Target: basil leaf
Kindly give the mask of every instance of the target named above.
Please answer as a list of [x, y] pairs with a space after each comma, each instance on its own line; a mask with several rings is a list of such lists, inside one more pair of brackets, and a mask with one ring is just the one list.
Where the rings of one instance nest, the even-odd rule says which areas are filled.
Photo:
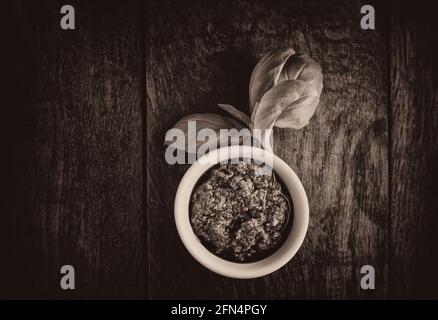
[[283, 67], [289, 57], [296, 53], [294, 50], [289, 48], [284, 49], [280, 49], [267, 54], [263, 56], [254, 69], [250, 79], [249, 92], [249, 105], [251, 113], [252, 113], [256, 103], [260, 101], [264, 94], [276, 84]]
[[[207, 141], [198, 140], [198, 135], [201, 129], [209, 129], [214, 132], [217, 142], [215, 146], [220, 142], [220, 138], [223, 137], [220, 130], [223, 129], [235, 129], [239, 130], [246, 127], [240, 122], [230, 117], [209, 113], [197, 113], [185, 117], [181, 119], [174, 125], [173, 129], [179, 129], [177, 137], [176, 135], [176, 131], [168, 131], [166, 134], [164, 145], [165, 144], [190, 153], [198, 150], [200, 146], [208, 142], [209, 138]], [[195, 131], [189, 133], [189, 121], [194, 121]], [[172, 139], [176, 137], [176, 140]]]
[[243, 112], [234, 107], [234, 106], [226, 104], [218, 104], [218, 106], [222, 109], [227, 112], [236, 119], [242, 122], [249, 128], [251, 124], [251, 120], [249, 116]]
[[314, 113], [319, 102], [319, 98], [323, 87], [323, 78], [320, 66], [317, 62], [307, 55], [295, 54], [294, 49], [280, 49], [264, 56], [258, 63], [253, 72], [250, 83], [250, 92], [251, 128], [264, 129], [270, 129], [274, 127], [291, 128], [299, 129], [306, 125]]
[[314, 111], [315, 102], [318, 98], [318, 92], [304, 81], [300, 80], [287, 80], [267, 91], [261, 100], [253, 117], [253, 129], [272, 129], [278, 118], [282, 120], [282, 124], [292, 128], [299, 129], [307, 124]]

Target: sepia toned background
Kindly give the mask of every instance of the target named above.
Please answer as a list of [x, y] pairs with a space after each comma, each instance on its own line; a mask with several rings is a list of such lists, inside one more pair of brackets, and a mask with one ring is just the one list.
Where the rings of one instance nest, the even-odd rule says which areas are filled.
[[[319, 299], [438, 298], [438, 260], [435, 248], [438, 241], [437, 190], [438, 160], [437, 43], [431, 7], [428, 2], [363, 1], [147, 1], [108, 2], [70, 1], [76, 11], [76, 30], [63, 31], [59, 26], [61, 1], [11, 2], [7, 5], [11, 31], [5, 40], [8, 83], [5, 88], [8, 103], [2, 106], [2, 169], [0, 298], [23, 298], [248, 299]], [[248, 88], [251, 71], [264, 52], [280, 47], [291, 47], [314, 58], [323, 68], [324, 86], [320, 104], [309, 125], [300, 130], [276, 129], [273, 150], [297, 172], [309, 196], [310, 224], [304, 244], [292, 261], [279, 271], [259, 279], [239, 280], [224, 278], [202, 267], [187, 253], [179, 239], [173, 219], [173, 202], [177, 186], [188, 166], [170, 166], [164, 161], [164, 133], [182, 117], [195, 112], [221, 112], [216, 103], [229, 103], [248, 113]], [[76, 290], [61, 291], [59, 270], [66, 263], [76, 267]], [[360, 266], [372, 264], [376, 271], [376, 290], [360, 290]], [[360, 7], [368, 3], [376, 8], [376, 30], [360, 29]]]

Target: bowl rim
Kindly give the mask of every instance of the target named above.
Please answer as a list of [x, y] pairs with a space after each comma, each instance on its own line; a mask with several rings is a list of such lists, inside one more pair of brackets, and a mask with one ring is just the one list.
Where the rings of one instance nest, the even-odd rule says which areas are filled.
[[[213, 150], [203, 156], [190, 166], [180, 181], [176, 194], [174, 204], [174, 217], [179, 236], [185, 247], [196, 261], [208, 269], [223, 276], [239, 279], [247, 279], [261, 277], [271, 273], [281, 268], [291, 260], [300, 248], [307, 232], [309, 221], [309, 211], [307, 195], [299, 178], [288, 164], [270, 151], [251, 146], [236, 145], [223, 147]], [[199, 179], [207, 170], [218, 163], [214, 159], [230, 159], [250, 153], [252, 159], [263, 161], [263, 157], [271, 156], [273, 161], [273, 168], [283, 181], [292, 199], [294, 210], [294, 218], [291, 229], [284, 243], [277, 250], [267, 257], [261, 260], [249, 263], [236, 263], [221, 258], [210, 252], [201, 242], [193, 231], [189, 216], [191, 194]]]

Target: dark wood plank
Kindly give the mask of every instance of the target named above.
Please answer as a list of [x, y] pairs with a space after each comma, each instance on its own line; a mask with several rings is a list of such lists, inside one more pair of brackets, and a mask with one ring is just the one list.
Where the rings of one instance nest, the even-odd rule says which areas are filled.
[[[198, 1], [172, 3], [168, 1], [153, 1], [148, 9], [149, 19], [146, 36], [148, 40], [147, 61], [147, 146], [148, 150], [147, 173], [149, 292], [151, 298], [339, 298], [383, 297], [387, 289], [387, 231], [389, 215], [388, 208], [388, 169], [386, 31], [383, 24], [378, 22], [378, 31], [362, 31], [359, 26], [361, 2], [357, 1], [273, 1], [269, 2], [249, 1], [230, 2]], [[264, 51], [289, 45], [301, 52], [309, 54], [321, 63], [325, 79], [320, 107], [308, 127], [300, 131], [277, 130], [274, 142], [276, 151], [300, 176], [310, 199], [311, 221], [306, 241], [296, 257], [285, 267], [272, 275], [253, 280], [233, 280], [216, 275], [199, 265], [185, 250], [177, 234], [173, 218], [173, 201], [177, 186], [187, 167], [167, 165], [164, 160], [163, 140], [166, 131], [181, 117], [196, 112], [219, 112], [216, 103], [230, 103], [247, 112], [248, 86], [251, 70]], [[360, 291], [360, 266], [370, 264], [375, 267], [377, 276], [376, 291]], [[377, 13], [384, 14], [384, 8], [376, 5]]]
[[[76, 30], [62, 31], [59, 25], [61, 1], [40, 1], [36, 3], [16, 2], [9, 11], [16, 20], [12, 25], [17, 33], [9, 50], [17, 54], [17, 76], [13, 79], [21, 86], [8, 128], [13, 136], [9, 144], [11, 157], [9, 178], [11, 182], [8, 198], [8, 233], [4, 234], [8, 248], [2, 262], [7, 272], [1, 287], [5, 297], [120, 298], [146, 297], [144, 251], [145, 243], [142, 202], [142, 102], [143, 52], [141, 48], [142, 19], [140, 2], [113, 4], [104, 2], [70, 1], [76, 10]], [[76, 291], [63, 293], [59, 286], [60, 266], [70, 264], [76, 268]]]
[[436, 59], [438, 52], [438, 42], [435, 11], [431, 3], [423, 2], [419, 4], [413, 0], [402, 5], [393, 0], [391, 23], [391, 98], [392, 102], [391, 129], [392, 178], [390, 275], [390, 296], [397, 298], [438, 298], [438, 261], [436, 245], [438, 241], [438, 207], [437, 203], [438, 159], [438, 66]]

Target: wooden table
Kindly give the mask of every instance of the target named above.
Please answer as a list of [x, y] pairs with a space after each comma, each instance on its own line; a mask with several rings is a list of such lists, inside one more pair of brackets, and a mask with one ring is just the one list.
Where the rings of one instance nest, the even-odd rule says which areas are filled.
[[[437, 37], [431, 8], [413, 2], [402, 6], [396, 1], [369, 2], [376, 8], [376, 30], [361, 30], [360, 25], [362, 1], [157, 1], [102, 4], [70, 0], [76, 11], [76, 30], [63, 31], [59, 26], [61, 2], [44, 1], [40, 4], [10, 3], [14, 32], [8, 36], [9, 108], [2, 108], [2, 137], [5, 143], [2, 213], [2, 251], [0, 297], [99, 298], [224, 298], [257, 298], [280, 299], [315, 298], [438, 298], [437, 254], [436, 250], [438, 221], [437, 194], [438, 168]], [[252, 280], [237, 280], [221, 277], [202, 267], [185, 250], [177, 234], [173, 218], [173, 202], [177, 185], [188, 166], [167, 164], [164, 159], [164, 134], [181, 117], [197, 112], [223, 113], [215, 104], [228, 102], [247, 112], [249, 75], [263, 52], [279, 47], [292, 47], [315, 58], [323, 67], [324, 87], [319, 106], [309, 125], [302, 130], [276, 129], [274, 150], [300, 177], [309, 197], [310, 225], [304, 244], [294, 259], [280, 270], [268, 276]], [[72, 264], [76, 272], [76, 290], [64, 291], [59, 287], [60, 266]], [[369, 264], [376, 269], [376, 290], [360, 289], [360, 267]]]

